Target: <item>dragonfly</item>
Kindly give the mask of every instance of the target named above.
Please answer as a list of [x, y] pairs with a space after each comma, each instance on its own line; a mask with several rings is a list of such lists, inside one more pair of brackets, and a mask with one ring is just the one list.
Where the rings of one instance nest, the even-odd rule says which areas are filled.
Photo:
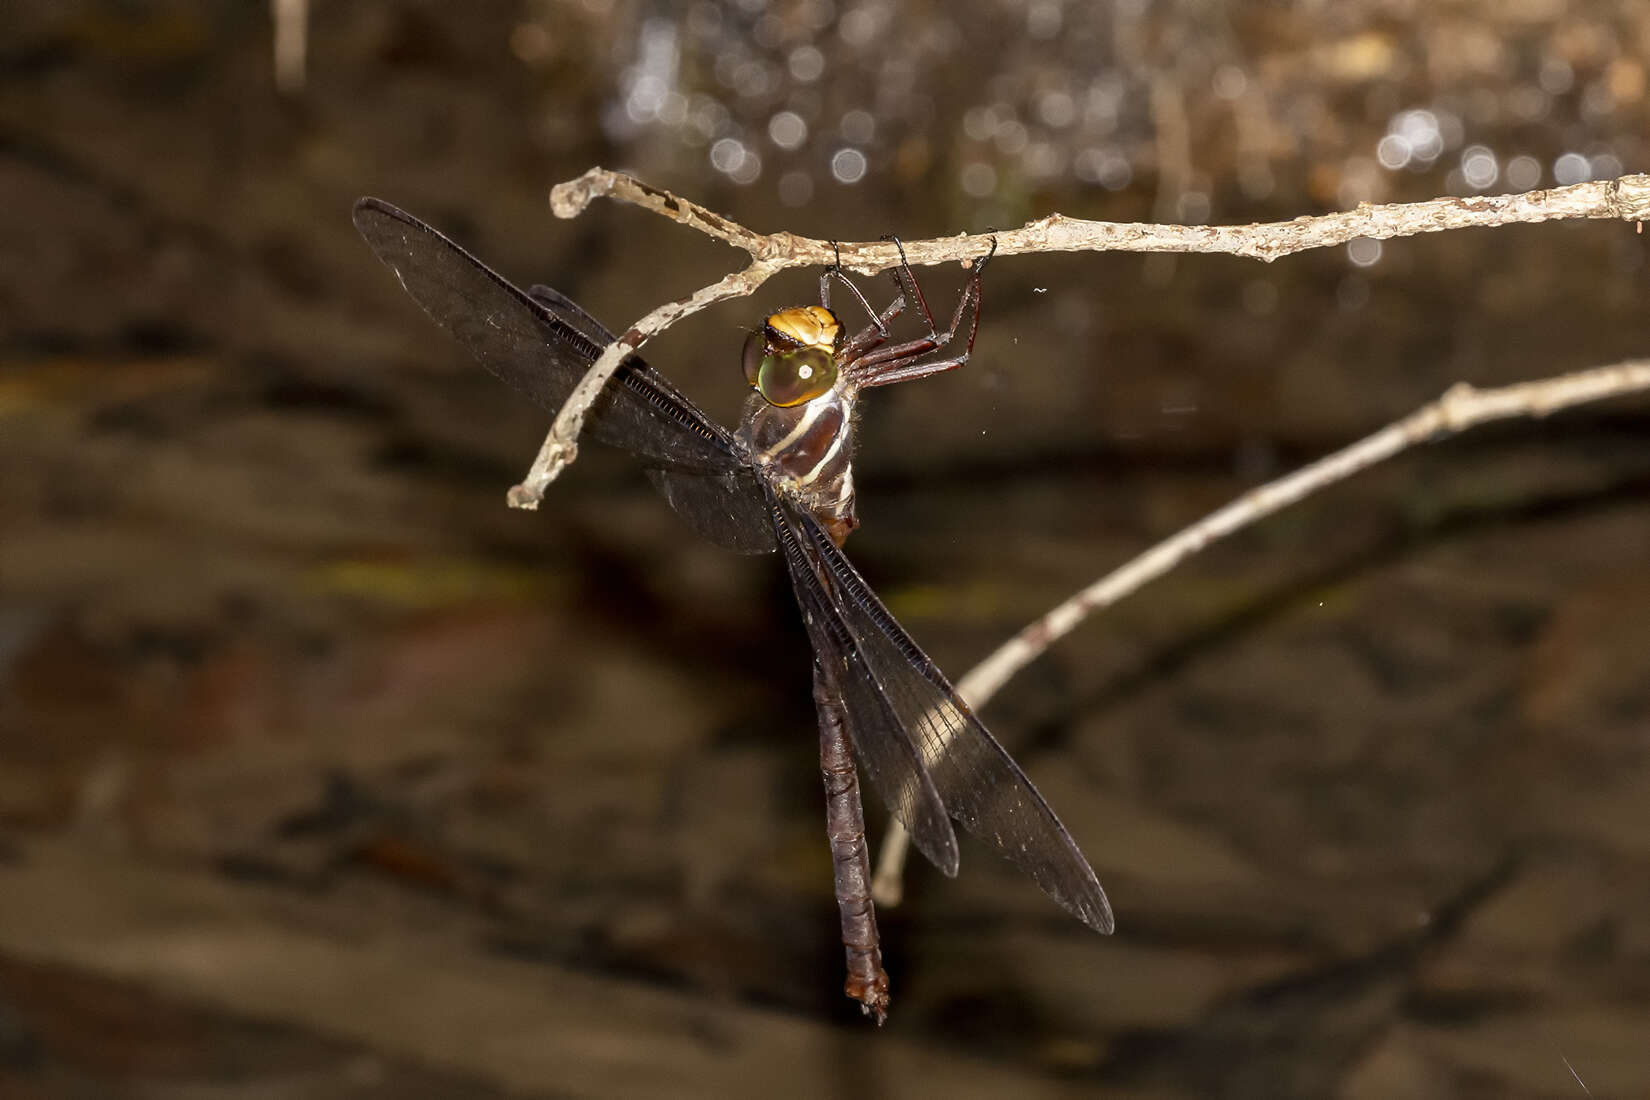
[[[932, 661], [890, 613], [840, 548], [857, 521], [852, 471], [854, 409], [863, 390], [927, 377], [963, 366], [972, 351], [979, 322], [982, 272], [991, 254], [975, 259], [948, 329], [939, 330], [901, 248], [893, 302], [878, 312], [836, 263], [820, 278], [820, 303], [774, 311], [745, 340], [740, 361], [750, 393], [736, 431], [718, 425], [638, 355], [627, 357], [585, 419], [585, 436], [634, 454], [670, 507], [696, 532], [729, 551], [782, 556], [813, 652], [813, 693], [819, 720], [821, 774], [847, 976], [844, 991], [881, 1024], [891, 998], [870, 891], [870, 863], [858, 776], [860, 768], [922, 854], [948, 877], [959, 872], [959, 847], [952, 821], [1023, 870], [1053, 900], [1096, 932], [1112, 933], [1114, 916], [1096, 874], [1044, 798]], [[353, 224], [414, 300], [485, 368], [530, 401], [556, 412], [614, 335], [568, 296], [540, 284], [523, 291], [431, 226], [382, 200], [368, 197], [355, 204]], [[852, 291], [870, 322], [852, 335], [831, 305], [831, 288], [839, 282]], [[895, 341], [890, 325], [913, 304], [927, 332]]]

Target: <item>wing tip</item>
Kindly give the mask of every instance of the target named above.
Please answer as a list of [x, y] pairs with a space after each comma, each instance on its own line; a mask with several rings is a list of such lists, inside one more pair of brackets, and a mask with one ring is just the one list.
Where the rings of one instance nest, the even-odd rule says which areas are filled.
[[352, 222], [360, 232], [366, 235], [373, 224], [379, 221], [391, 221], [406, 225], [421, 226], [421, 223], [403, 210], [388, 202], [373, 196], [363, 196], [355, 201], [352, 207]]
[[1108, 899], [1096, 882], [1094, 898], [1087, 899], [1075, 910], [1080, 919], [1089, 927], [1102, 935], [1112, 935], [1115, 930], [1115, 918]]
[[895, 814], [910, 840], [927, 861], [948, 878], [956, 878], [960, 870], [960, 846], [950, 821], [940, 817], [943, 832], [931, 822], [921, 830], [913, 830], [900, 814]]

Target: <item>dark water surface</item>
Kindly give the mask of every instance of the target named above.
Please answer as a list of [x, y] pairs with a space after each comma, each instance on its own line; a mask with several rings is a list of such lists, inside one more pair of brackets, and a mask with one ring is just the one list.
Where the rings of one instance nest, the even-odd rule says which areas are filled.
[[[743, 256], [652, 216], [609, 204], [557, 222], [545, 193], [595, 163], [626, 168], [756, 228], [856, 241], [1011, 226], [1041, 214], [1223, 224], [1449, 195], [1521, 190], [1650, 169], [1650, 7], [1608, 3], [1066, 4], [696, 3], [315, 4], [302, 90], [277, 92], [265, 4], [11, 3], [0, 19], [0, 1094], [36, 1097], [930, 1096], [1579, 1096], [1650, 1092], [1650, 404], [1618, 401], [1419, 449], [1221, 545], [1062, 641], [983, 712], [1081, 842], [1114, 899], [1119, 932], [1098, 938], [968, 841], [957, 881], [913, 866], [908, 904], [882, 916], [896, 1001], [880, 1033], [843, 998], [804, 639], [779, 566], [697, 544], [624, 461], [591, 448], [532, 515], [503, 507], [548, 425], [431, 327], [353, 233], [349, 203], [376, 193], [443, 227], [515, 280], [553, 282], [615, 327], [721, 276]], [[1223, 257], [1026, 256], [992, 264], [975, 358], [959, 373], [866, 396], [857, 469], [863, 526], [848, 548], [895, 612], [953, 678], [1058, 599], [1236, 494], [1403, 415], [1458, 381], [1495, 386], [1645, 355], [1650, 342], [1648, 239], [1617, 222], [1452, 233], [1258, 263]], [[667, 332], [647, 355], [720, 418], [737, 415], [743, 333], [770, 309], [813, 298], [815, 272], [795, 273]], [[920, 272], [938, 309], [963, 273]]]

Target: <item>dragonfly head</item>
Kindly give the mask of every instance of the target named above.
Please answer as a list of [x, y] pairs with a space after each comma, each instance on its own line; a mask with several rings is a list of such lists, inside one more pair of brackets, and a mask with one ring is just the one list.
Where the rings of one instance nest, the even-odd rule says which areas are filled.
[[830, 310], [822, 306], [791, 307], [770, 315], [761, 329], [751, 333], [744, 344], [742, 364], [746, 379], [769, 404], [779, 407], [800, 405], [830, 391], [836, 383], [838, 375], [836, 357], [843, 331], [840, 321]]

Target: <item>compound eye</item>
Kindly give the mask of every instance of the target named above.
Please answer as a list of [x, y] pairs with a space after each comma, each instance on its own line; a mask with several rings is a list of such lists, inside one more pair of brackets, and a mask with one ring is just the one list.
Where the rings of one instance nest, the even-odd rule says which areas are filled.
[[814, 399], [830, 391], [836, 382], [837, 370], [835, 358], [827, 348], [815, 346], [800, 349], [790, 353], [762, 358], [759, 369], [757, 387], [765, 400], [777, 407], [791, 407]]
[[763, 333], [759, 330], [750, 333], [745, 341], [742, 352], [742, 369], [749, 384], [754, 388], [759, 385], [759, 376], [766, 354], [766, 342]]

